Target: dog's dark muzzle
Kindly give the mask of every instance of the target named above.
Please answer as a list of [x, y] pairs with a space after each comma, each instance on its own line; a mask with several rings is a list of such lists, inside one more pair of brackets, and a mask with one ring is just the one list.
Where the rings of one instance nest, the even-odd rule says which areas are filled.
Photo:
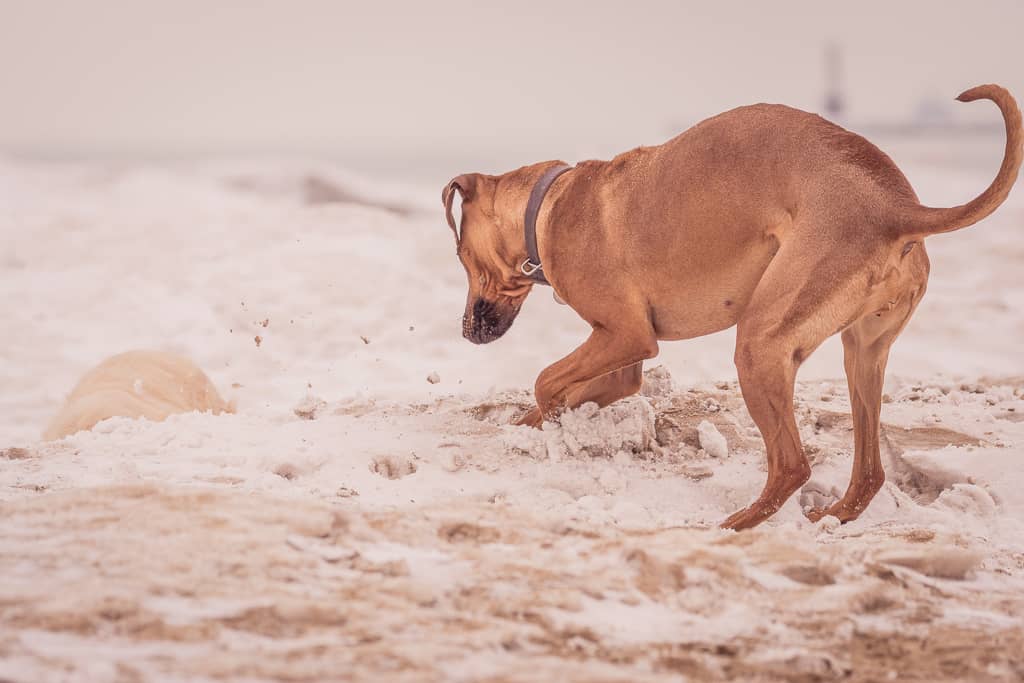
[[476, 344], [488, 343], [501, 337], [511, 326], [519, 310], [508, 306], [501, 306], [493, 302], [479, 298], [474, 301], [471, 310], [468, 306], [463, 318], [463, 337]]

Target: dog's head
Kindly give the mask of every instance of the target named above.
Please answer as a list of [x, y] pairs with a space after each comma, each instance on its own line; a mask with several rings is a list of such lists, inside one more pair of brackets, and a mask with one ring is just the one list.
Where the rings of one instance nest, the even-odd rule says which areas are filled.
[[[516, 215], [514, 199], [508, 196], [515, 187], [506, 187], [505, 176], [487, 176], [480, 174], [463, 174], [451, 180], [441, 192], [447, 220], [455, 236], [458, 257], [468, 276], [468, 293], [462, 326], [463, 336], [473, 343], [482, 344], [496, 340], [510, 328], [533, 284], [517, 269], [525, 256], [521, 216]], [[456, 193], [462, 198], [461, 219], [456, 221], [453, 211], [453, 204]]]

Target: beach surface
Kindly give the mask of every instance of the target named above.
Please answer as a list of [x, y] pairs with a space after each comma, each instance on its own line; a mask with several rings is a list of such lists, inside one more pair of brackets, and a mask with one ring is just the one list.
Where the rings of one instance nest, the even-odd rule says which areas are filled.
[[[586, 325], [538, 287], [507, 336], [490, 345], [473, 346], [459, 336], [466, 284], [438, 199], [440, 187], [373, 182], [327, 163], [254, 161], [189, 164], [42, 163], [0, 160], [0, 404], [0, 681], [569, 681], [788, 680], [1019, 681], [1024, 673], [1024, 196], [1018, 189], [994, 216], [973, 228], [927, 241], [932, 267], [928, 293], [891, 355], [882, 414], [887, 483], [855, 523], [807, 522], [802, 509], [836, 499], [848, 484], [853, 443], [840, 343], [833, 338], [804, 363], [797, 389], [796, 414], [814, 475], [769, 522], [742, 534], [717, 528], [722, 519], [755, 498], [765, 480], [763, 444], [742, 403], [732, 363], [733, 332], [664, 345], [648, 367], [643, 393], [602, 410], [586, 405], [539, 431], [509, 424], [530, 405], [536, 373], [585, 339]], [[237, 414], [178, 414], [161, 423], [113, 417], [90, 430], [48, 443], [40, 435], [82, 374], [111, 354], [141, 347], [185, 354], [205, 371]], [[985, 188], [996, 168], [931, 160], [903, 166], [925, 203], [961, 204]]]

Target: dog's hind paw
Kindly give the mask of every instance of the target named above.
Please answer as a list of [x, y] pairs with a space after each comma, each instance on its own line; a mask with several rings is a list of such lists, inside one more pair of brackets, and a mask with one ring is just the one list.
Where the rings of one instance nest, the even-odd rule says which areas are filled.
[[827, 508], [816, 507], [814, 508], [804, 510], [805, 517], [811, 522], [816, 523], [829, 514], [829, 509]]

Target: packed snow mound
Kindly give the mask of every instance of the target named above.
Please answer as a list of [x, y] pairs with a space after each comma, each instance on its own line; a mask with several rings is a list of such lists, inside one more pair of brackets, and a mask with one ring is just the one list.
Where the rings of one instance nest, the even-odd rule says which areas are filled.
[[676, 384], [668, 368], [664, 365], [657, 365], [644, 371], [643, 376], [643, 382], [641, 388], [641, 395], [653, 399], [665, 398], [671, 396], [677, 389]]
[[702, 449], [709, 455], [716, 458], [725, 458], [728, 454], [728, 446], [726, 438], [722, 435], [714, 424], [706, 420], [702, 420], [698, 426], [698, 430], [699, 442]]
[[556, 462], [566, 458], [610, 458], [620, 453], [645, 453], [657, 446], [654, 421], [654, 409], [644, 397], [631, 397], [619, 401], [601, 411], [595, 403], [586, 403], [575, 409], [563, 411], [556, 422], [546, 422], [541, 430], [522, 428], [510, 430], [506, 438], [510, 449], [529, 453], [535, 457], [545, 457]]

